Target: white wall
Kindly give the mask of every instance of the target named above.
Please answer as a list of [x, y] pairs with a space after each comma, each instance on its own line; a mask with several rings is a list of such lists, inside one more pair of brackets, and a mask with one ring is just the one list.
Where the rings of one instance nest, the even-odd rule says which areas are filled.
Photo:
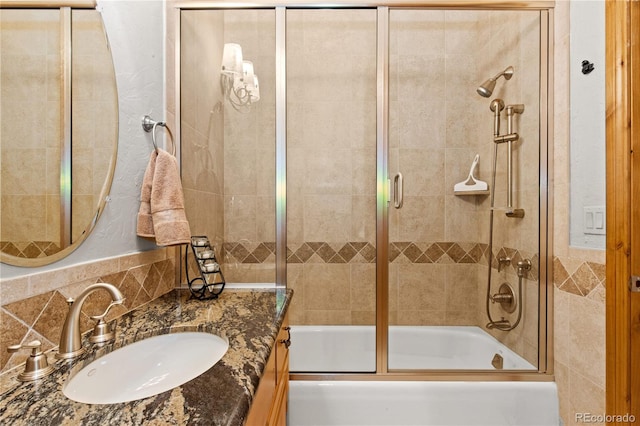
[[[605, 206], [606, 195], [605, 156], [605, 54], [604, 0], [573, 0], [570, 4], [571, 29], [570, 33], [571, 87], [571, 142], [570, 227], [570, 246], [598, 249], [605, 249], [605, 235], [584, 234], [584, 207], [597, 206]], [[582, 73], [582, 60], [594, 63], [595, 70], [586, 75]]]
[[[136, 217], [139, 206], [140, 187], [152, 146], [150, 135], [142, 130], [141, 119], [147, 113], [157, 120], [164, 120], [164, 0], [98, 0], [98, 8], [102, 13], [113, 56], [117, 82], [119, 106], [119, 136], [117, 164], [109, 201], [96, 227], [92, 233], [76, 251], [61, 261], [39, 268], [23, 268], [0, 264], [0, 278], [13, 278], [38, 272], [47, 271], [125, 254], [153, 249], [155, 245], [136, 236]], [[96, 126], [100, 126], [100, 117], [96, 117]]]

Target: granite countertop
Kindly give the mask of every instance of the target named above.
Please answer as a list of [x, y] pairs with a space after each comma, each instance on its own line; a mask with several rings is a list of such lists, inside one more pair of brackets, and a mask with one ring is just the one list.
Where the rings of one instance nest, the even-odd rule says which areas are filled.
[[[75, 361], [55, 360], [49, 353], [49, 362], [55, 365], [54, 373], [35, 382], [20, 383], [15, 378], [21, 368], [1, 376], [0, 424], [24, 425], [138, 425], [177, 425], [196, 424], [238, 426], [243, 425], [248, 413], [249, 407], [292, 296], [292, 291], [283, 289], [225, 290], [217, 300], [201, 301], [190, 299], [189, 291], [175, 290], [117, 319], [116, 341], [98, 350], [91, 350]], [[222, 359], [206, 372], [181, 386], [149, 398], [125, 403], [102, 405], [85, 404], [71, 401], [62, 394], [62, 386], [68, 378], [97, 357], [125, 345], [154, 335], [195, 330], [211, 332], [229, 339], [229, 349]]]

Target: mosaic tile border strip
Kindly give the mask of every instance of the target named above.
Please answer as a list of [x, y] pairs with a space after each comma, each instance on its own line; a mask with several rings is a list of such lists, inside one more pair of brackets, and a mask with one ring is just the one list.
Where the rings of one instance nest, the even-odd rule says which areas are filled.
[[567, 258], [555, 257], [553, 266], [555, 287], [563, 291], [579, 296], [592, 298], [604, 301], [606, 282], [606, 265], [598, 263]]
[[[389, 252], [389, 257], [392, 263], [441, 263], [452, 264], [463, 263], [488, 265], [488, 245], [483, 243], [469, 242], [391, 242]], [[368, 242], [352, 242], [340, 243], [318, 242], [304, 242], [302, 243], [290, 243], [287, 248], [287, 262], [293, 264], [316, 263], [340, 264], [349, 263], [375, 263], [376, 249], [375, 244]], [[254, 264], [275, 262], [275, 243], [271, 242], [252, 243], [244, 242], [227, 242], [222, 247], [224, 263]], [[496, 267], [498, 257], [509, 257], [511, 261], [511, 266], [515, 274], [518, 261], [524, 258], [531, 259], [533, 266], [530, 278], [537, 279], [539, 259], [537, 254], [525, 253], [513, 248], [501, 247], [494, 253], [492, 266]]]
[[62, 250], [57, 244], [51, 241], [34, 241], [20, 242], [0, 241], [0, 250], [4, 253], [17, 257], [24, 258], [39, 258], [52, 255]]
[[[66, 301], [69, 293], [75, 294], [79, 286], [83, 288], [96, 282], [107, 282], [116, 286], [123, 294], [125, 298], [124, 303], [111, 309], [107, 318], [109, 320], [116, 318], [172, 290], [175, 286], [175, 265], [173, 259], [166, 259], [147, 264], [135, 266], [123, 271], [100, 276], [41, 294], [0, 306], [0, 347], [5, 348], [10, 345], [37, 339], [43, 343], [42, 350], [48, 350], [58, 346], [61, 330], [68, 308]], [[103, 292], [95, 292], [87, 299], [82, 309], [81, 328], [83, 332], [91, 329], [94, 324], [88, 316], [102, 314], [110, 302], [109, 296]], [[28, 355], [28, 351], [11, 354], [0, 350], [0, 371], [4, 372], [24, 362]]]

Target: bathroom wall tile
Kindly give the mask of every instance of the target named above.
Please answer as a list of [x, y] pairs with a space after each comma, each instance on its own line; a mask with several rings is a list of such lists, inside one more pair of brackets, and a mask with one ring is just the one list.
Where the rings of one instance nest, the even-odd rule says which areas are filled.
[[235, 241], [245, 239], [252, 241], [256, 241], [257, 237], [256, 233], [255, 220], [257, 212], [256, 209], [256, 196], [247, 196], [239, 195], [237, 196], [225, 196], [225, 210], [224, 214], [225, 222], [225, 239]]
[[[587, 378], [583, 376], [574, 369], [569, 369], [569, 417], [564, 419], [567, 425], [580, 425], [585, 424], [576, 417], [578, 413], [590, 413], [596, 415], [600, 415], [605, 413], [605, 397], [604, 388], [594, 383]], [[595, 425], [604, 426], [606, 423], [590, 423]]]
[[554, 202], [553, 223], [554, 227], [553, 246], [554, 253], [555, 255], [563, 258], [569, 256], [569, 186], [568, 184], [561, 184], [557, 185], [554, 185]]
[[351, 312], [348, 310], [307, 310], [305, 313], [305, 324], [322, 325], [338, 325], [349, 324], [351, 321]]
[[[172, 246], [165, 249], [160, 249], [136, 253], [131, 255], [118, 258], [119, 262], [119, 269], [111, 269], [111, 272], [114, 272], [128, 270], [139, 265], [149, 264], [161, 261], [167, 259], [173, 259], [174, 254]], [[105, 265], [104, 272], [100, 269], [99, 274], [108, 273], [110, 265]]]
[[436, 310], [438, 311], [424, 310], [403, 310], [397, 312], [397, 320], [392, 324], [397, 325], [421, 325], [428, 324], [438, 326], [447, 325], [444, 311]]
[[442, 56], [444, 52], [445, 34], [445, 18], [444, 11], [440, 10], [413, 10], [409, 11], [397, 10], [390, 10], [390, 50], [399, 54], [418, 54], [426, 56], [438, 55]]
[[257, 178], [256, 173], [257, 168], [256, 163], [256, 152], [252, 149], [237, 149], [227, 148], [225, 151], [225, 169], [224, 173], [225, 177], [225, 194], [250, 195], [256, 195]]
[[248, 283], [257, 282], [255, 274], [255, 271], [249, 268], [234, 264], [228, 264], [223, 267], [223, 271], [225, 275], [225, 279], [227, 282]]
[[304, 276], [304, 307], [309, 310], [343, 310], [348, 312], [350, 307], [350, 269], [349, 265], [332, 265], [308, 264], [304, 266], [303, 278]]
[[482, 228], [482, 225], [487, 226], [488, 220], [481, 222], [481, 219], [487, 219], [479, 214], [479, 210], [475, 209], [475, 200], [470, 200], [476, 196], [464, 197], [448, 194], [444, 196], [445, 210], [447, 213], [444, 219], [445, 233], [443, 239], [449, 241], [473, 240], [480, 241], [480, 236], [478, 230]]
[[[18, 320], [6, 310], [0, 308], [0, 347], [5, 348], [11, 345], [22, 343], [22, 340], [28, 331], [28, 326]], [[12, 356], [5, 349], [0, 352], [0, 366], [4, 367]]]
[[476, 311], [466, 308], [462, 310], [449, 310], [445, 311], [444, 316], [444, 321], [443, 325], [460, 326], [471, 326], [476, 325]]
[[522, 334], [525, 345], [525, 356], [529, 348], [529, 347], [538, 348], [539, 321], [538, 320], [540, 316], [539, 307], [539, 285], [537, 281], [529, 280], [525, 280], [524, 285], [525, 289], [524, 300], [524, 307], [522, 323]]
[[605, 311], [604, 306], [587, 298], [570, 295], [570, 317], [569, 321], [570, 333], [570, 364], [574, 370], [579, 372], [600, 387], [605, 388]]
[[[401, 265], [393, 264], [393, 263], [389, 265], [388, 300], [388, 306], [390, 314], [389, 321], [390, 324], [396, 324], [398, 323], [391, 320], [397, 321], [397, 313], [400, 309], [399, 301], [399, 278], [398, 278], [400, 266]], [[391, 313], [395, 313], [392, 315]]]
[[401, 148], [399, 151], [399, 159], [403, 174], [407, 179], [404, 186], [404, 194], [408, 196], [435, 196], [445, 194], [445, 182], [444, 178], [445, 162], [445, 149], [407, 149]]
[[350, 267], [350, 288], [351, 292], [350, 299], [350, 309], [353, 311], [371, 311], [375, 312], [376, 306], [376, 271], [375, 264], [352, 264]]
[[469, 312], [468, 316], [463, 317], [470, 321], [475, 315], [477, 308], [477, 291], [478, 283], [473, 279], [477, 266], [474, 264], [455, 264], [445, 266], [446, 276], [445, 299], [445, 307], [448, 315], [451, 312]]
[[355, 325], [372, 325], [372, 326], [376, 324], [376, 311], [351, 311], [351, 320], [350, 324]]
[[33, 327], [34, 330], [52, 342], [58, 341], [67, 312], [68, 306], [64, 297], [58, 292], [54, 292], [54, 294], [45, 306], [39, 317]]
[[2, 305], [9, 304], [22, 299], [32, 296], [29, 287], [29, 281], [28, 277], [20, 277], [9, 280], [4, 280], [0, 282], [0, 302]]
[[152, 298], [146, 290], [145, 288], [141, 288], [141, 289], [136, 296], [136, 297], [133, 303], [134, 309], [143, 305], [147, 303], [152, 300]]
[[558, 391], [559, 407], [560, 415], [564, 422], [564, 424], [569, 424], [567, 423], [572, 415], [569, 399], [570, 392], [569, 387], [569, 368], [565, 363], [561, 362], [556, 359], [554, 366], [554, 374], [557, 385]]
[[451, 54], [472, 53], [478, 50], [478, 39], [477, 34], [479, 17], [477, 13], [470, 13], [467, 11], [450, 11], [445, 11], [445, 30], [447, 34], [445, 41], [445, 54]]
[[303, 238], [307, 241], [343, 241], [347, 240], [351, 232], [351, 221], [356, 218], [351, 219], [351, 197], [344, 195], [337, 195], [331, 196], [331, 203], [327, 203], [327, 195], [308, 195], [304, 197], [304, 233]]
[[47, 292], [30, 298], [28, 303], [21, 301], [3, 305], [4, 309], [11, 313], [25, 323], [27, 326], [32, 327], [35, 322], [41, 314], [43, 306], [46, 306], [53, 296], [53, 292]]
[[444, 311], [445, 301], [445, 296], [444, 292], [446, 267], [442, 265], [429, 264], [425, 265], [419, 265], [404, 265], [399, 271], [399, 289], [398, 302], [403, 310], [426, 311]]
[[583, 295], [587, 295], [599, 285], [603, 282], [598, 278], [589, 264], [590, 263], [583, 263], [574, 273], [572, 277], [576, 283], [579, 287]]
[[524, 347], [523, 358], [529, 362], [532, 365], [538, 367], [538, 359], [539, 353], [537, 344], [532, 344], [524, 340]]
[[605, 305], [606, 299], [606, 289], [604, 281], [603, 283], [596, 286], [586, 297], [591, 300], [598, 303], [598, 304]]
[[352, 154], [351, 149], [344, 148], [340, 148], [333, 150], [326, 148], [315, 148], [307, 150], [306, 169], [303, 177], [305, 195], [311, 196], [322, 195], [326, 197], [330, 197], [336, 195], [350, 195], [352, 192]]
[[403, 241], [409, 241], [413, 240], [422, 241], [434, 241], [443, 240], [445, 236], [444, 231], [445, 220], [444, 213], [444, 197], [440, 196], [430, 197], [423, 196], [417, 197], [409, 196], [405, 196], [403, 208], [398, 212], [399, 224], [398, 238]]
[[446, 111], [439, 103], [428, 98], [418, 104], [408, 101], [414, 97], [406, 98], [401, 98], [397, 101], [391, 101], [389, 107], [389, 145], [393, 148], [420, 148], [441, 149], [445, 147], [446, 141]]

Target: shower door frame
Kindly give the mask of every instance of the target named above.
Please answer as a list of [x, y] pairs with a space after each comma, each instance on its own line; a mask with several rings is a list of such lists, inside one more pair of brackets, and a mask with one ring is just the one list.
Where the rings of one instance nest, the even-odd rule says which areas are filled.
[[[276, 106], [275, 110], [276, 162], [276, 288], [286, 287], [286, 127], [287, 123], [286, 92], [286, 9], [335, 9], [368, 8], [377, 10], [376, 165], [376, 190], [376, 371], [369, 373], [318, 373], [290, 374], [290, 380], [358, 380], [378, 381], [382, 380], [457, 381], [553, 381], [553, 317], [552, 196], [551, 177], [553, 166], [552, 155], [553, 123], [553, 43], [554, 1], [524, 1], [515, 6], [512, 1], [484, 1], [478, 0], [438, 1], [391, 0], [375, 2], [353, 0], [349, 1], [338, 0], [329, 5], [303, 0], [289, 0], [275, 5], [272, 1], [254, 0], [250, 3], [235, 1], [222, 2], [209, 0], [197, 1], [175, 0], [166, 6], [177, 11], [171, 23], [175, 37], [175, 46], [171, 53], [174, 57], [173, 69], [168, 65], [168, 72], [174, 75], [176, 145], [180, 146], [181, 131], [180, 96], [180, 15], [181, 10], [269, 9], [275, 11], [276, 37]], [[540, 147], [539, 180], [539, 260], [538, 361], [537, 370], [393, 370], [388, 368], [388, 326], [389, 216], [388, 156], [389, 102], [388, 96], [389, 80], [389, 9], [502, 10], [532, 10], [540, 12], [540, 89], [539, 97]]]

